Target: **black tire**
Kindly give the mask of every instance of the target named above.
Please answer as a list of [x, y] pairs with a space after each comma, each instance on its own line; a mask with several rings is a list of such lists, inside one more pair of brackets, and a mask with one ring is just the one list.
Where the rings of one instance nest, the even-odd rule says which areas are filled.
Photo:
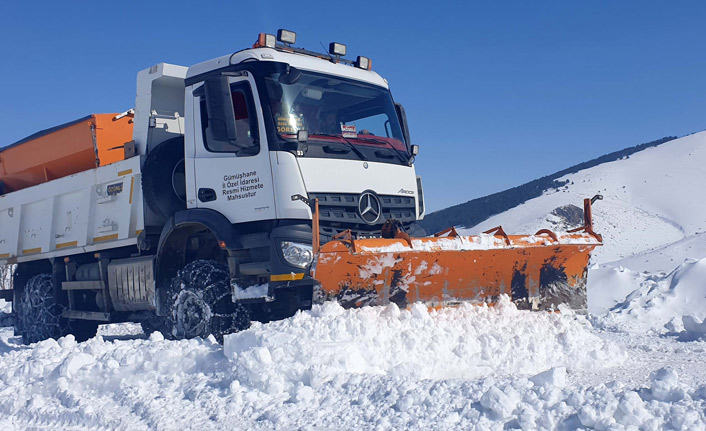
[[92, 338], [96, 336], [99, 324], [99, 323], [95, 321], [83, 320], [75, 320], [71, 321], [68, 333], [73, 334], [77, 342], [82, 342]]
[[59, 338], [67, 334], [69, 328], [68, 321], [61, 316], [65, 306], [57, 302], [54, 293], [54, 288], [51, 274], [45, 273], [32, 276], [23, 287], [19, 297], [19, 302], [16, 307], [15, 330], [15, 335], [21, 335], [24, 343], [28, 344], [51, 338]]
[[169, 294], [169, 300], [170, 308], [166, 317], [172, 332], [164, 335], [174, 339], [179, 339], [200, 337], [204, 338], [211, 334], [222, 344], [224, 335], [246, 329], [250, 326], [250, 315], [247, 309], [241, 305], [233, 303], [230, 288], [228, 266], [215, 261], [205, 260], [199, 260], [190, 263], [180, 271], [172, 281]]
[[170, 337], [171, 331], [171, 319], [169, 319], [164, 316], [158, 316], [155, 314], [148, 318], [141, 321], [141, 327], [145, 335], [148, 337], [154, 332], [158, 331], [166, 337]]
[[162, 223], [178, 211], [186, 208], [185, 199], [184, 152], [184, 137], [177, 137], [160, 143], [148, 153], [145, 159], [142, 171], [142, 184], [144, 199], [151, 211], [160, 218]]

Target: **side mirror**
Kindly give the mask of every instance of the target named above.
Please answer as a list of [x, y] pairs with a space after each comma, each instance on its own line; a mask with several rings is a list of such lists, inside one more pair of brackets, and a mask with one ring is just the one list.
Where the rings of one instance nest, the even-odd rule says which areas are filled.
[[404, 107], [400, 103], [395, 103], [395, 108], [402, 130], [403, 136], [405, 140], [407, 145], [411, 145], [411, 141], [408, 128], [406, 114]]
[[306, 130], [298, 130], [297, 133], [297, 142], [302, 143], [306, 143], [308, 139], [308, 131]]
[[220, 141], [224, 141], [234, 145], [237, 137], [235, 118], [232, 98], [227, 76], [221, 76], [207, 79], [204, 84], [205, 90], [206, 105], [208, 118], [208, 131], [215, 140]]
[[307, 142], [308, 138], [308, 130], [297, 130], [297, 144], [296, 155], [302, 157], [307, 152], [308, 148]]

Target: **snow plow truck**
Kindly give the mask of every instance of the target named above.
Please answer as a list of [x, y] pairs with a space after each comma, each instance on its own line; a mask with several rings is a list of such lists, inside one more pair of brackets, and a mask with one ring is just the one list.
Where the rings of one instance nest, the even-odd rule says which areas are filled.
[[96, 114], [40, 132], [0, 149], [0, 264], [14, 265], [12, 288], [1, 293], [13, 305], [15, 333], [28, 343], [72, 333], [80, 340], [95, 335], [99, 323], [139, 321], [147, 332], [158, 330], [170, 338], [216, 337], [245, 328], [254, 320], [265, 322], [288, 317], [318, 301], [335, 300], [348, 307], [394, 303], [403, 308], [419, 300], [432, 307], [468, 302], [491, 303], [504, 293], [522, 308], [537, 310], [552, 309], [564, 302], [576, 309], [586, 309], [586, 272], [590, 252], [602, 239], [591, 229], [591, 200], [584, 201], [584, 226], [565, 234], [544, 230], [532, 235], [507, 235], [501, 227], [475, 236], [461, 236], [452, 228], [427, 238], [417, 223], [425, 214], [422, 181], [415, 173], [414, 161], [420, 147], [411, 144], [404, 107], [393, 99], [386, 80], [372, 70], [370, 58], [346, 59], [346, 45], [332, 42], [326, 54], [295, 47], [296, 33], [281, 29], [274, 35], [261, 33], [252, 47], [189, 67], [160, 63], [138, 73], [135, 107], [123, 113]]

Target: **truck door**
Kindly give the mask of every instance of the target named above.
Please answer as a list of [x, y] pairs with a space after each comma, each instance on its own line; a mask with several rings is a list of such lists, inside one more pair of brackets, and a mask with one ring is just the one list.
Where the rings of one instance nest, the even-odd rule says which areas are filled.
[[[240, 76], [217, 77], [194, 89], [194, 187], [196, 198], [196, 207], [212, 209], [222, 214], [233, 223], [237, 223], [275, 218], [275, 211], [271, 170], [261, 107], [258, 102], [257, 90], [251, 75], [242, 71]], [[220, 86], [220, 95], [208, 86]], [[215, 105], [212, 100], [219, 97], [223, 99]], [[225, 98], [229, 92], [230, 102]], [[220, 133], [213, 133], [218, 127]]]

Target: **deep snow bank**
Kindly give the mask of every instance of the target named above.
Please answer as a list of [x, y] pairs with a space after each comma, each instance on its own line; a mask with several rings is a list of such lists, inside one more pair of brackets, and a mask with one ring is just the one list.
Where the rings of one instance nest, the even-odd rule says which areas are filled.
[[[663, 273], [637, 273], [624, 268], [604, 268], [595, 272], [602, 284], [594, 283], [593, 292], [589, 291], [589, 302], [591, 297], [604, 299], [604, 305], [609, 304], [610, 292], [630, 292], [623, 301], [612, 307], [611, 312], [597, 319], [600, 325], [630, 332], [640, 332], [653, 331], [659, 333], [684, 331], [684, 317], [689, 315], [687, 327], [698, 332], [698, 325], [706, 316], [706, 258], [700, 260], [688, 259], [669, 274]], [[600, 311], [594, 299], [594, 312]]]
[[512, 374], [531, 375], [552, 367], [565, 366], [570, 370], [593, 367], [599, 362], [603, 367], [620, 363], [624, 358], [622, 353], [590, 332], [583, 317], [574, 315], [568, 310], [561, 314], [519, 312], [505, 295], [496, 307], [465, 305], [430, 312], [419, 303], [410, 310], [401, 311], [395, 305], [348, 310], [333, 302], [316, 307], [310, 312], [299, 313], [293, 318], [265, 325], [255, 324], [249, 330], [226, 336], [224, 350], [234, 363], [241, 380], [268, 392], [288, 391], [298, 384], [317, 387], [342, 373], [362, 373], [425, 379], [476, 378], [490, 374], [499, 375]]
[[626, 300], [627, 296], [634, 291], [639, 290], [646, 291], [653, 285], [667, 279], [671, 280], [671, 276], [667, 271], [672, 271], [681, 263], [697, 257], [699, 259], [706, 257], [706, 233], [701, 233], [658, 249], [640, 253], [629, 258], [601, 265], [594, 265], [589, 268], [588, 283], [588, 310], [594, 314], [604, 314], [618, 304]]
[[223, 362], [222, 350], [215, 340], [197, 340], [166, 342], [158, 332], [148, 340], [106, 341], [100, 336], [83, 343], [77, 343], [72, 335], [56, 340], [51, 339], [37, 343], [29, 347], [18, 347], [0, 356], [0, 429], [26, 429], [30, 427], [45, 429], [128, 429], [132, 430], [175, 429], [175, 424], [204, 423], [208, 429], [209, 416], [221, 414], [199, 406], [203, 401], [199, 396], [217, 396], [214, 388], [204, 391], [213, 379], [214, 368]]
[[0, 328], [0, 339], [10, 351], [0, 352], [0, 429], [214, 430], [219, 429], [410, 429], [575, 429], [589, 426], [598, 429], [703, 429], [706, 387], [667, 368], [656, 371], [642, 388], [625, 387], [622, 383], [594, 384], [572, 384], [574, 374], [622, 362], [622, 350], [596, 336], [580, 315], [521, 312], [505, 300], [496, 308], [470, 306], [429, 312], [423, 307], [404, 312], [392, 307], [343, 310], [335, 304], [319, 306], [284, 321], [254, 327], [226, 339], [225, 351], [213, 340], [166, 341], [157, 332], [148, 339], [108, 340], [121, 334], [116, 328], [84, 343], [76, 343], [72, 336], [21, 347], [9, 328]]

